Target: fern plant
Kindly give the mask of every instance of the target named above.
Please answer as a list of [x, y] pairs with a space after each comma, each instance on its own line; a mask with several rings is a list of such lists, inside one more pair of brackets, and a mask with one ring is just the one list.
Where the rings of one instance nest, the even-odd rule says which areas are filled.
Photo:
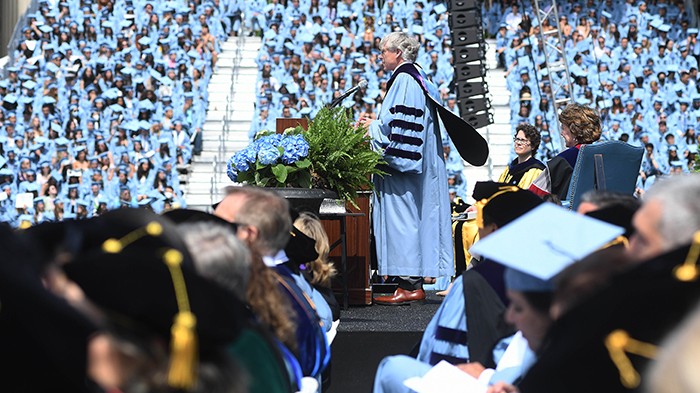
[[368, 136], [364, 136], [366, 131], [363, 127], [355, 128], [352, 121], [342, 107], [329, 109], [325, 108], [321, 109], [303, 134], [309, 146], [308, 158], [311, 162], [312, 180], [312, 187], [329, 189], [335, 191], [341, 199], [348, 201], [354, 205], [358, 190], [374, 190], [370, 175], [384, 175], [379, 168], [380, 164], [385, 164], [380, 154], [371, 149]]

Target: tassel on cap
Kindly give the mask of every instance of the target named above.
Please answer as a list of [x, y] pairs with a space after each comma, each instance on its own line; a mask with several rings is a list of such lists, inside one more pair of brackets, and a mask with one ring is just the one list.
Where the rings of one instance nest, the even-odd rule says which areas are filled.
[[171, 330], [170, 363], [168, 374], [168, 385], [172, 387], [188, 390], [194, 386], [197, 374], [198, 356], [196, 330], [196, 320], [195, 315], [188, 311], [184, 312], [180, 311], [176, 316]]
[[626, 331], [619, 329], [612, 332], [606, 337], [605, 344], [608, 350], [609, 355], [619, 372], [622, 385], [630, 390], [639, 387], [641, 377], [631, 362], [626, 353], [630, 353], [651, 359], [656, 356], [657, 347], [652, 344], [642, 342], [631, 338]]
[[164, 252], [163, 259], [168, 267], [172, 279], [179, 311], [175, 318], [171, 331], [170, 364], [168, 375], [168, 385], [175, 388], [188, 390], [193, 387], [197, 379], [198, 363], [198, 346], [196, 334], [196, 317], [190, 310], [189, 300], [185, 283], [181, 268], [183, 257], [177, 250], [172, 249]]
[[696, 280], [700, 274], [697, 264], [698, 258], [700, 258], [700, 231], [696, 231], [693, 237], [693, 242], [684, 263], [674, 268], [673, 272], [677, 280], [685, 282], [688, 282]]

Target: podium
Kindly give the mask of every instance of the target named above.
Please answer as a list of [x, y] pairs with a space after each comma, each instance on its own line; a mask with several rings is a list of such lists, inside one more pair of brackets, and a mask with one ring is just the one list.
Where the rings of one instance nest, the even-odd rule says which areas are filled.
[[333, 281], [333, 289], [336, 296], [341, 295], [340, 303], [345, 309], [348, 305], [370, 305], [372, 301], [372, 290], [370, 284], [370, 218], [369, 211], [371, 191], [357, 193], [358, 197], [355, 201], [359, 208], [353, 207], [349, 202], [345, 205], [346, 213], [334, 214], [325, 214], [321, 212], [320, 217], [324, 228], [331, 244], [331, 250], [329, 258], [334, 264], [339, 274]]

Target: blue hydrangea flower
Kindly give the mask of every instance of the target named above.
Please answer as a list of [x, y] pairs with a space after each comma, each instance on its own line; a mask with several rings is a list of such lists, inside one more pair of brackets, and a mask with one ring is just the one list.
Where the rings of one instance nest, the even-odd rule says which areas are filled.
[[227, 167], [227, 176], [234, 182], [238, 181], [237, 180], [237, 173], [234, 162], [235, 155], [228, 160]]
[[286, 164], [291, 164], [308, 155], [309, 146], [305, 139], [300, 135], [292, 135], [282, 140], [281, 146], [284, 148], [284, 152], [282, 156], [282, 161]]
[[239, 151], [232, 156], [229, 162], [233, 169], [238, 172], [242, 172], [246, 171], [250, 169], [250, 164], [255, 163], [255, 155], [252, 161], [248, 158], [252, 152], [248, 147], [240, 151]]
[[259, 162], [263, 165], [271, 165], [276, 163], [281, 154], [278, 148], [274, 146], [261, 146], [261, 147], [258, 153], [258, 158]]

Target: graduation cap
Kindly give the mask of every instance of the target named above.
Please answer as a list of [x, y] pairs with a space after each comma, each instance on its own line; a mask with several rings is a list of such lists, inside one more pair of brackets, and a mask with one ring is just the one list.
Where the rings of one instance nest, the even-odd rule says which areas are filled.
[[550, 203], [543, 204], [478, 242], [469, 251], [488, 258], [506, 266], [547, 282], [566, 267], [600, 248], [623, 233], [624, 229], [586, 216], [574, 213]]
[[509, 184], [490, 181], [485, 182], [477, 182], [474, 189], [473, 197], [476, 201], [475, 205], [477, 209], [477, 224], [480, 228], [484, 228], [484, 216], [488, 217], [493, 223], [500, 227], [504, 226], [531, 210], [543, 202], [541, 199], [531, 192]]
[[[180, 246], [184, 242], [178, 237], [180, 245], [174, 246], [163, 236], [167, 231], [176, 237], [177, 231], [166, 219], [142, 210], [134, 213], [134, 209], [120, 209], [128, 212], [105, 215], [89, 221], [84, 230], [97, 225], [97, 238], [104, 239], [96, 244], [96, 248], [77, 254], [73, 260], [64, 266], [65, 273], [82, 288], [88, 298], [104, 309], [116, 329], [139, 335], [146, 333], [148, 339], [151, 334], [169, 340], [170, 365], [167, 380], [169, 386], [187, 390], [196, 382], [198, 357], [227, 345], [237, 337], [247, 314], [244, 307], [233, 294], [197, 275], [191, 268], [191, 258], [186, 249]], [[116, 231], [104, 225], [121, 221], [113, 219], [123, 215], [130, 224], [140, 221], [146, 222], [124, 234], [123, 225]], [[133, 220], [135, 215], [144, 215], [146, 220]]]

